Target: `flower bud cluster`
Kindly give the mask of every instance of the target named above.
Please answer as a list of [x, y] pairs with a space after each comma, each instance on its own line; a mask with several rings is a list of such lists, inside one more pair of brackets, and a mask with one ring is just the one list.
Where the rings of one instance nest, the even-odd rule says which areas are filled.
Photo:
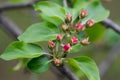
[[79, 39], [77, 35], [78, 33], [85, 30], [85, 29], [90, 27], [94, 25], [95, 21], [91, 19], [92, 20], [88, 20], [84, 25], [82, 22], [83, 19], [88, 16], [88, 12], [86, 10], [82, 10], [80, 13], [79, 18], [80, 16], [80, 19], [78, 23], [76, 24], [73, 23], [72, 18], [72, 14], [68, 13], [65, 18], [65, 22], [62, 26], [61, 24], [61, 30], [62, 30], [60, 34], [57, 34], [56, 39], [53, 41], [49, 41], [48, 44], [49, 49], [53, 50], [52, 51], [52, 53], [54, 57], [54, 63], [57, 67], [58, 66], [60, 65], [62, 61], [61, 62], [61, 58], [65, 58], [64, 57], [60, 55], [65, 55], [69, 53], [71, 49], [71, 47], [75, 45], [76, 44], [88, 45], [90, 42], [89, 43], [89, 38], [87, 38]]

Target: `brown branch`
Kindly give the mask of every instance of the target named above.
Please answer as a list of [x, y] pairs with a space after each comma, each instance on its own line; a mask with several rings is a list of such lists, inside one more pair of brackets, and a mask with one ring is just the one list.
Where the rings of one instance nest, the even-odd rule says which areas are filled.
[[106, 19], [101, 22], [101, 23], [107, 27], [107, 28], [111, 28], [119, 34], [120, 34], [120, 26], [116, 24], [116, 23], [109, 19]]

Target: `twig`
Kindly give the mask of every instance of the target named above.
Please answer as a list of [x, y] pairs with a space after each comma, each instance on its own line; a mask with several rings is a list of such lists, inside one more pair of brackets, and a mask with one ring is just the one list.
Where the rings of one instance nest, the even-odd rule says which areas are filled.
[[116, 24], [116, 23], [109, 19], [106, 19], [101, 22], [101, 23], [106, 26], [106, 27], [111, 28], [119, 34], [120, 34], [120, 26]]
[[70, 80], [79, 80], [68, 68], [63, 65], [59, 66], [56, 66], [56, 67], [62, 74], [62, 75], [66, 77]]
[[114, 46], [110, 51], [108, 55], [99, 66], [100, 72], [101, 79], [107, 71], [108, 69], [111, 65], [118, 55], [119, 53], [120, 55], [120, 48], [119, 50], [120, 46], [120, 42]]
[[0, 23], [2, 26], [1, 27], [10, 35], [16, 40], [18, 35], [20, 35], [22, 32], [14, 23], [1, 13], [0, 14]]

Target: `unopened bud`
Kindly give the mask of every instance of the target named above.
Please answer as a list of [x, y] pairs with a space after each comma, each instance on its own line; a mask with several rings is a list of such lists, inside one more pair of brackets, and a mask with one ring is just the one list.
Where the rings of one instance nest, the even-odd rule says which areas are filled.
[[89, 40], [88, 42], [89, 38], [86, 38], [82, 40], [81, 43], [81, 44], [86, 45], [90, 44]]
[[83, 9], [80, 14], [81, 18], [86, 18], [84, 17], [88, 16], [88, 12], [87, 11]]
[[65, 31], [67, 30], [67, 27], [64, 23], [62, 26], [62, 30]]
[[55, 59], [54, 62], [55, 65], [58, 66], [60, 65], [61, 61], [60, 59]]
[[48, 44], [49, 48], [54, 48], [55, 47], [55, 43], [53, 41], [49, 41]]
[[65, 22], [68, 23], [70, 23], [72, 20], [72, 16], [69, 12], [66, 16]]
[[61, 41], [63, 39], [63, 35], [62, 34], [58, 34], [57, 36], [57, 40]]
[[84, 30], [84, 26], [80, 23], [76, 25], [76, 30], [79, 31], [80, 31]]
[[95, 21], [91, 19], [92, 20], [88, 20], [86, 24], [86, 27], [90, 27], [94, 25], [95, 23]]
[[71, 47], [69, 43], [65, 44], [64, 44], [63, 48], [64, 52], [69, 52]]
[[72, 44], [74, 44], [78, 43], [79, 39], [78, 41], [78, 38], [74, 37], [71, 39]]

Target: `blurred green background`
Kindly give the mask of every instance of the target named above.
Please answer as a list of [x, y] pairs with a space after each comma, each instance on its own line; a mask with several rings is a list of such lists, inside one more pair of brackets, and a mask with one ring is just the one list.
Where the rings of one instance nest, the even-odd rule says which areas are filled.
[[[112, 49], [118, 44], [120, 44], [120, 35], [115, 32], [111, 29], [105, 29], [105, 30], [101, 36], [100, 37], [100, 38], [95, 41], [95, 42], [88, 46], [83, 47], [83, 49], [78, 53], [74, 54], [74, 56], [79, 55], [85, 55], [90, 57], [94, 59], [98, 66], [106, 59], [111, 52]], [[18, 61], [10, 61], [6, 62], [6, 61], [0, 59], [0, 80], [57, 80], [61, 80], [60, 76], [57, 76], [56, 77], [56, 75], [53, 70], [50, 70], [44, 73], [39, 75], [33, 74], [31, 74], [27, 72], [23, 69], [19, 70], [21, 71], [13, 72], [9, 72], [10, 68], [14, 67], [17, 62]], [[35, 10], [29, 9], [21, 9], [17, 10], [13, 10], [5, 11], [4, 14], [5, 15], [10, 19], [23, 31], [30, 25], [34, 23], [39, 22], [40, 20], [34, 11]], [[114, 53], [116, 57], [108, 69], [105, 74], [102, 78], [101, 80], [120, 80], [120, 53], [120, 47], [116, 47], [118, 51], [116, 55], [116, 51], [115, 49]], [[120, 5], [120, 1], [118, 0], [113, 0], [110, 2], [106, 2], [102, 1], [103, 4], [105, 8], [110, 10], [110, 16], [109, 18], [116, 22], [118, 24], [120, 24], [120, 9], [119, 11]], [[1, 27], [3, 25], [0, 25], [0, 53], [2, 53], [7, 46], [14, 40], [9, 34], [7, 34], [5, 30]], [[5, 3], [12, 3], [8, 0], [0, 0], [0, 5], [3, 5]], [[17, 0], [12, 0], [15, 1], [19, 1]], [[26, 3], [26, 0], [22, 0], [25, 1]], [[59, 79], [57, 78], [58, 77], [59, 77]], [[102, 14], [104, 14], [103, 12]]]

